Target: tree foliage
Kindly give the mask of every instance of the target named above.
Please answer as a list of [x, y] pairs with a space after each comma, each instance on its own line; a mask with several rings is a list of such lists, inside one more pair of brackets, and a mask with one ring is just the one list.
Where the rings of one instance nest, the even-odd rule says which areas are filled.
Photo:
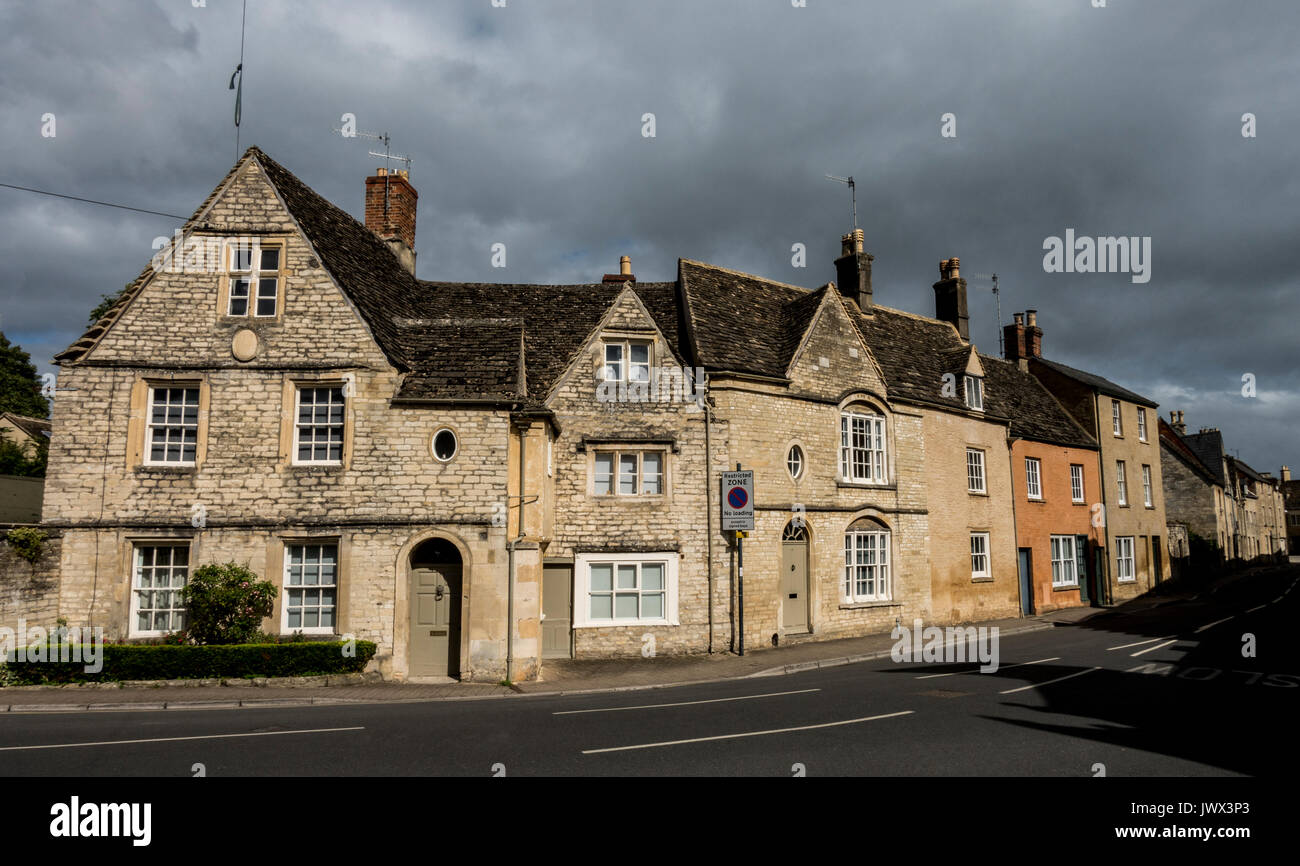
[[49, 402], [42, 392], [42, 381], [28, 353], [19, 346], [11, 343], [4, 334], [0, 332], [0, 410], [41, 419], [48, 417], [50, 409]]

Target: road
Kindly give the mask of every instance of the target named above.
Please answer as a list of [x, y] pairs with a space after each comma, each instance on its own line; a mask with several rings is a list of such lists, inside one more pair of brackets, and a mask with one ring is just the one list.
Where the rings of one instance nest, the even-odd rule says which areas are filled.
[[[1212, 596], [1164, 605], [1141, 614], [1103, 616], [1081, 625], [1003, 637], [999, 671], [985, 674], [966, 664], [896, 664], [887, 659], [802, 673], [631, 692], [419, 703], [237, 709], [8, 714], [0, 717], [0, 775], [49, 777], [240, 776], [464, 775], [469, 776], [765, 776], [896, 775], [909, 776], [1293, 776], [1298, 761], [1290, 739], [1300, 695], [1300, 657], [1289, 627], [1296, 619], [1300, 570], [1292, 565], [1239, 582]], [[1255, 656], [1242, 656], [1246, 634], [1253, 635]]]

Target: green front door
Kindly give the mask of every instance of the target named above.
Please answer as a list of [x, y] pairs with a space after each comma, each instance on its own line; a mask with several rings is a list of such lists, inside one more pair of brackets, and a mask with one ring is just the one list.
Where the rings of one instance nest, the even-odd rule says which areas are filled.
[[455, 677], [459, 675], [461, 565], [438, 565], [426, 567], [413, 568], [411, 572], [411, 625], [409, 655], [409, 676], [446, 676]]

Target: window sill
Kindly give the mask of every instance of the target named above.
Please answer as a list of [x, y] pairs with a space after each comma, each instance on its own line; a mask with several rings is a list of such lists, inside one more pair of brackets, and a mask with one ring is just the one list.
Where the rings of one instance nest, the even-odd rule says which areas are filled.
[[148, 464], [143, 464], [135, 467], [135, 474], [140, 475], [189, 475], [196, 474], [198, 466], [194, 464], [182, 465]]
[[971, 490], [968, 489], [968, 495], [973, 496], [988, 498], [989, 494], [985, 491], [981, 491]]
[[974, 577], [974, 575], [971, 579], [971, 583], [991, 583], [995, 580], [993, 576], [984, 576]]
[[623, 620], [604, 622], [588, 622], [574, 625], [573, 628], [598, 628], [621, 627], [676, 627], [680, 623], [665, 620]]
[[295, 473], [329, 473], [341, 471], [345, 468], [342, 463], [320, 464], [301, 464], [291, 463], [284, 466], [285, 470]]
[[1046, 503], [1045, 499], [1041, 498], [1026, 497], [1026, 503], [1031, 504], [1045, 505]]
[[623, 494], [619, 495], [593, 494], [589, 498], [595, 502], [606, 503], [651, 503], [662, 504], [666, 498], [666, 494]]
[[852, 602], [842, 600], [837, 607], [841, 610], [851, 610], [881, 608], [900, 608], [903, 606], [901, 602], [886, 601]]
[[1076, 592], [1080, 589], [1078, 583], [1071, 585], [1052, 585], [1052, 592], [1065, 592], [1072, 591]]
[[881, 483], [849, 481], [839, 479], [836, 483], [837, 488], [844, 489], [859, 489], [882, 490], [897, 490], [897, 484], [891, 483], [879, 482]]

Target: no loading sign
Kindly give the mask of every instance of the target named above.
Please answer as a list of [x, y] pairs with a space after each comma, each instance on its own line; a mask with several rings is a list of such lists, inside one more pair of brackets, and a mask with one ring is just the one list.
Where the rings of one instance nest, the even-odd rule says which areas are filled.
[[724, 531], [733, 530], [750, 531], [754, 529], [753, 484], [753, 471], [722, 472], [722, 518], [721, 527]]

